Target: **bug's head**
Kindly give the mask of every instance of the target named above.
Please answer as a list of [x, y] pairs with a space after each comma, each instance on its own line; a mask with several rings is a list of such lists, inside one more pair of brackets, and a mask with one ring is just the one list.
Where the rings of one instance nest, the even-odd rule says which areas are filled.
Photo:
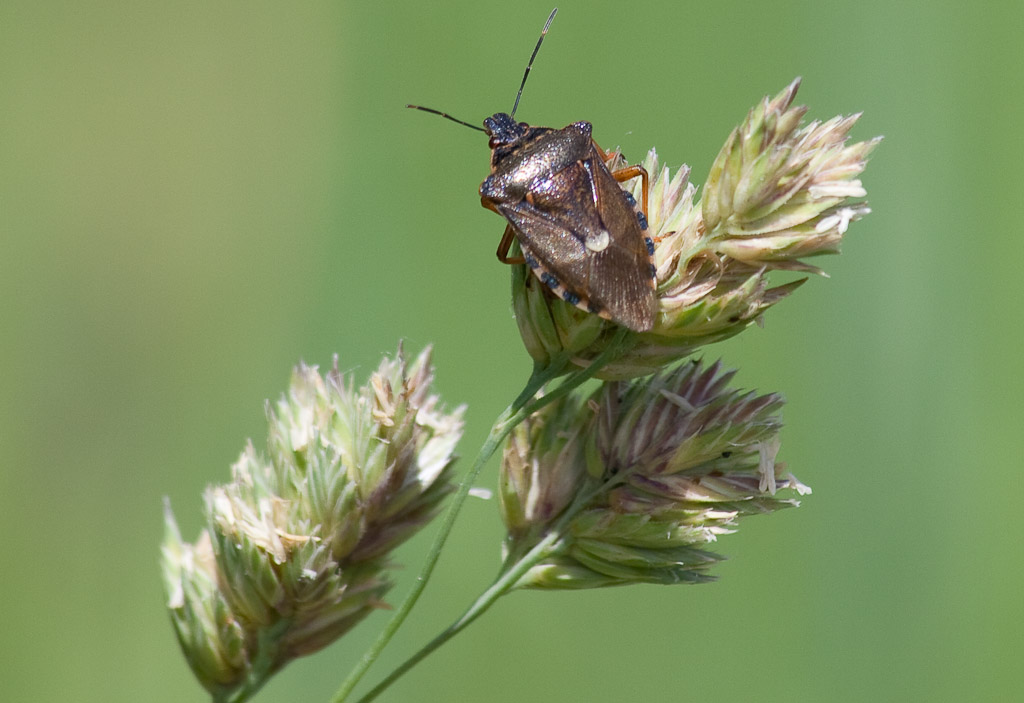
[[484, 120], [484, 130], [489, 138], [489, 148], [494, 149], [500, 146], [512, 144], [521, 140], [527, 133], [527, 124], [518, 122], [508, 113], [497, 113]]

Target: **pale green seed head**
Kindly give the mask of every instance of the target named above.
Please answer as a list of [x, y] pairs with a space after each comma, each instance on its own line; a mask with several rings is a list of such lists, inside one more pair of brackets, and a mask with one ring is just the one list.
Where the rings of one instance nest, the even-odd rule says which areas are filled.
[[[799, 126], [807, 108], [792, 105], [799, 79], [773, 98], [764, 98], [730, 136], [713, 164], [702, 199], [695, 203], [696, 189], [689, 181], [689, 168], [684, 166], [673, 175], [652, 149], [641, 163], [650, 175], [648, 233], [654, 240], [659, 312], [651, 332], [632, 335], [621, 356], [598, 372], [598, 378], [620, 380], [650, 374], [706, 345], [738, 334], [803, 283], [803, 279], [772, 287], [767, 274], [776, 269], [821, 274], [821, 270], [804, 262], [803, 258], [837, 252], [850, 223], [871, 212], [865, 203], [854, 200], [866, 194], [858, 177], [879, 138], [847, 145], [848, 135], [859, 115]], [[608, 345], [614, 334], [615, 324], [556, 299], [533, 281], [525, 267], [514, 267], [512, 279], [513, 303], [520, 331], [529, 354], [541, 364], [562, 351], [570, 351], [577, 366], [584, 366]], [[643, 197], [640, 178], [623, 184], [639, 203]], [[608, 164], [614, 170], [627, 164], [618, 154]]]
[[295, 369], [288, 392], [268, 410], [268, 440], [265, 454], [249, 444], [233, 467], [231, 483], [210, 487], [205, 494], [207, 526], [196, 546], [183, 543], [168, 508], [163, 570], [172, 618], [183, 650], [198, 679], [212, 692], [232, 690], [256, 672], [276, 671], [291, 659], [323, 648], [380, 606], [390, 585], [387, 575], [389, 553], [432, 517], [451, 488], [450, 477], [454, 448], [462, 432], [462, 407], [447, 413], [431, 392], [432, 372], [429, 349], [408, 365], [400, 349], [396, 359], [385, 359], [366, 385], [358, 387], [334, 365], [324, 378], [315, 367], [300, 365]]

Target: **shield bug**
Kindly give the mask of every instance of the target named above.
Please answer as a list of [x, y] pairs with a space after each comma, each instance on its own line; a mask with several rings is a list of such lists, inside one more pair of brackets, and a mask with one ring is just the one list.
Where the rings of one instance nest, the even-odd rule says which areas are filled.
[[[413, 105], [407, 107], [428, 111], [487, 134], [491, 151], [490, 173], [479, 188], [482, 206], [504, 216], [508, 223], [496, 254], [502, 263], [526, 264], [551, 293], [571, 304], [639, 332], [652, 329], [656, 312], [654, 244], [647, 232], [648, 175], [640, 165], [613, 171], [606, 164], [614, 154], [602, 150], [592, 138], [592, 124], [581, 120], [560, 129], [533, 126], [513, 119], [535, 58], [558, 8], [549, 16], [527, 66], [511, 113], [496, 113], [485, 120], [483, 129], [436, 110]], [[618, 184], [636, 177], [642, 177], [642, 207]], [[513, 237], [518, 240], [523, 257], [508, 257]]]

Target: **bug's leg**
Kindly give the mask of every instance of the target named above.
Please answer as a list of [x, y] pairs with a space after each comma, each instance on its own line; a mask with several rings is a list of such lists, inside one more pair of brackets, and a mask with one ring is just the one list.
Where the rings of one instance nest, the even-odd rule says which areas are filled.
[[[642, 212], [644, 220], [649, 219], [649, 176], [645, 168], [639, 165], [632, 165], [610, 172], [617, 182], [621, 183], [639, 176], [642, 181]], [[592, 140], [593, 147], [606, 164], [621, 153], [617, 150], [605, 150]], [[659, 237], [652, 237], [655, 242], [661, 241]]]
[[595, 142], [593, 142], [593, 145], [598, 152], [602, 159], [606, 163], [612, 159], [618, 154], [617, 150], [605, 150], [601, 147]]
[[642, 181], [642, 208], [645, 219], [648, 217], [648, 207], [649, 177], [646, 169], [639, 165], [634, 165], [610, 173], [616, 181], [620, 183], [633, 178], [640, 176]]
[[506, 227], [502, 238], [496, 252], [497, 257], [500, 262], [511, 265], [525, 264], [525, 258], [521, 256], [513, 257], [509, 257], [508, 253], [515, 236], [512, 226], [509, 223]]
[[[627, 180], [640, 176], [642, 180], [642, 211], [645, 218], [649, 216], [648, 208], [649, 190], [649, 177], [646, 169], [639, 165], [630, 166], [610, 172], [617, 182], [621, 183]], [[616, 150], [606, 151], [592, 140], [592, 144], [594, 148], [606, 163], [620, 152]]]

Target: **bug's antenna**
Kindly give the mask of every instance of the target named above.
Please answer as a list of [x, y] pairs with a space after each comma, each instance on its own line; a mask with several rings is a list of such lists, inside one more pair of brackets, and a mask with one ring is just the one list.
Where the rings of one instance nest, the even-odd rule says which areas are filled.
[[536, 56], [552, 22], [557, 12], [557, 7], [553, 9], [548, 18], [525, 70], [521, 85], [517, 94], [513, 108], [509, 116], [514, 116], [516, 111], [528, 76], [531, 70], [533, 62]]
[[405, 107], [420, 110], [441, 116], [452, 121], [478, 131], [484, 132], [485, 130], [480, 127], [458, 119], [444, 112], [422, 106], [407, 104]]

